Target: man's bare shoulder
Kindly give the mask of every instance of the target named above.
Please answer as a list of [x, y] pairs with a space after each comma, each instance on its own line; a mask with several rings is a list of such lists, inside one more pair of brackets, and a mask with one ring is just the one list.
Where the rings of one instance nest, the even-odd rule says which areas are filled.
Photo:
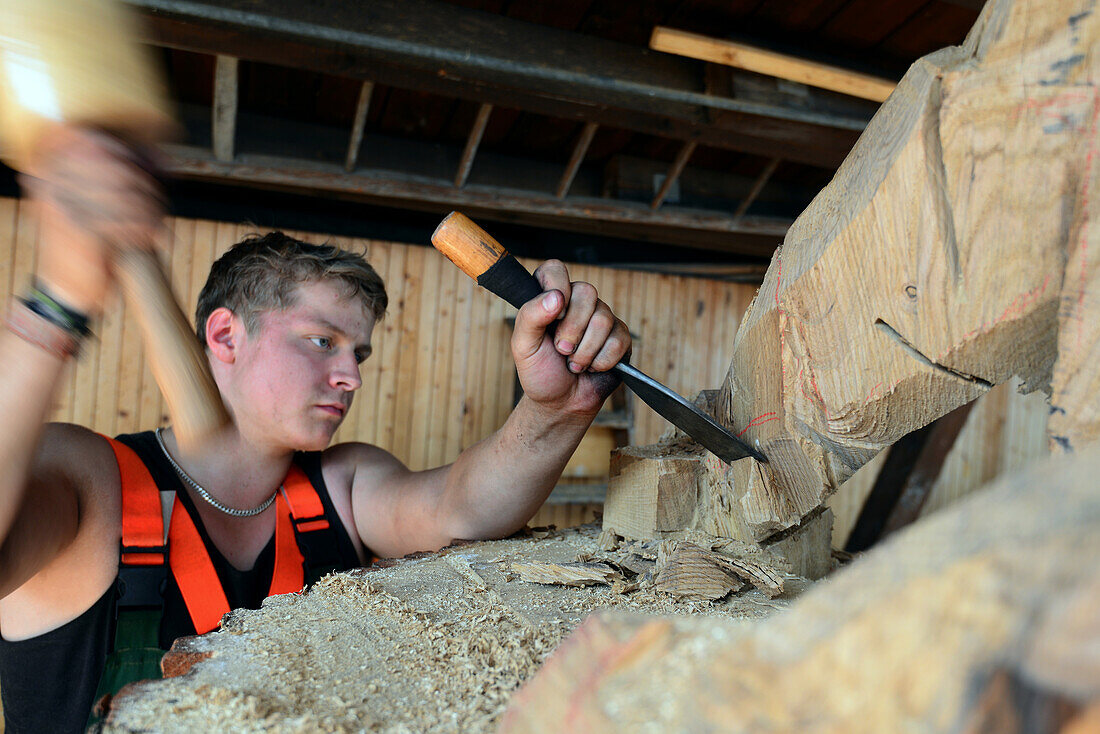
[[387, 451], [375, 445], [358, 442], [335, 444], [324, 451], [322, 457], [322, 466], [326, 482], [331, 488], [333, 483], [349, 489], [364, 483], [375, 484], [408, 473], [408, 469], [395, 457]]
[[99, 496], [117, 496], [119, 492], [119, 478], [116, 458], [109, 442], [104, 436], [82, 426], [66, 423], [49, 423], [44, 426], [42, 439], [34, 460], [33, 475], [40, 480], [49, 477], [64, 477], [71, 488], [81, 494], [91, 494]]

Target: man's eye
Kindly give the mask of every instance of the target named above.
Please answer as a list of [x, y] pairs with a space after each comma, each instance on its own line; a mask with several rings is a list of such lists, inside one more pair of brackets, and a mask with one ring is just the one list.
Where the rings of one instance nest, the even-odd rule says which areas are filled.
[[313, 337], [308, 337], [311, 342], [320, 348], [326, 350], [330, 349], [332, 345], [331, 339], [325, 337], [315, 336], [311, 336]]

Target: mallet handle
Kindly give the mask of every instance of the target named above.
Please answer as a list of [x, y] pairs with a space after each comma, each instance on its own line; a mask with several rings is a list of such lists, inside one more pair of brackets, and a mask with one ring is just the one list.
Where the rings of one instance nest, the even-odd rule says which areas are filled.
[[218, 430], [229, 423], [230, 418], [210, 373], [208, 363], [195, 334], [175, 299], [155, 252], [138, 249], [118, 249], [114, 256], [117, 279], [129, 311], [135, 316], [141, 329], [151, 370], [166, 401], [177, 441], [184, 450], [198, 447]]

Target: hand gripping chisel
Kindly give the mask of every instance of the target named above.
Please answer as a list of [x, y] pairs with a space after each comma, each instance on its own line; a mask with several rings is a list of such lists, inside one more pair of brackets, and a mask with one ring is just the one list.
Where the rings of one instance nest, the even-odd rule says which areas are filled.
[[[542, 287], [534, 277], [490, 235], [461, 213], [452, 212], [439, 225], [432, 236], [432, 243], [438, 250], [481, 286], [518, 308], [542, 292]], [[767, 459], [705, 413], [678, 394], [622, 360], [612, 368], [633, 391], [655, 411], [678, 427], [725, 462], [729, 463], [748, 456], [765, 463]]]

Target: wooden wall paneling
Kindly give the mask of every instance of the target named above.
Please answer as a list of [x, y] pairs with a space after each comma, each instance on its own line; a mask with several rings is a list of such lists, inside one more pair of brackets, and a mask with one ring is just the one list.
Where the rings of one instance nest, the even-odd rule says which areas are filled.
[[402, 333], [402, 321], [404, 317], [404, 270], [409, 247], [394, 244], [390, 249], [384, 277], [389, 298], [388, 314], [382, 325], [382, 332], [374, 339], [379, 365], [379, 391], [375, 398], [374, 427], [375, 441], [377, 445], [392, 452], [394, 432], [399, 350]]
[[687, 384], [685, 372], [688, 365], [688, 350], [685, 341], [690, 333], [690, 324], [686, 318], [684, 297], [685, 278], [673, 275], [670, 280], [671, 290], [667, 304], [667, 323], [666, 330], [668, 341], [664, 357], [666, 368], [666, 383], [673, 389], [682, 394], [690, 392], [693, 388]]
[[401, 246], [379, 241], [370, 241], [367, 245], [368, 260], [383, 280], [388, 299], [387, 311], [382, 320], [376, 323], [372, 336], [372, 354], [363, 365], [364, 387], [357, 399], [356, 409], [359, 414], [357, 439], [376, 445], [379, 443], [379, 427], [375, 419], [387, 374], [384, 368], [384, 355], [390, 341], [387, 329], [391, 327], [395, 319], [396, 302], [388, 277], [391, 261], [395, 258], [394, 251]]
[[456, 327], [466, 330], [470, 344], [468, 360], [466, 392], [468, 409], [464, 415], [462, 449], [466, 448], [483, 438], [481, 431], [481, 415], [484, 411], [484, 397], [488, 390], [490, 355], [488, 354], [491, 344], [489, 336], [489, 324], [496, 297], [481, 288], [474, 288], [472, 295], [471, 317], [468, 324]]
[[468, 405], [467, 401], [471, 344], [469, 325], [472, 311], [473, 291], [477, 285], [457, 268], [450, 268], [455, 281], [455, 301], [451, 312], [452, 320], [450, 328], [452, 343], [447, 395], [446, 431], [442, 454], [438, 459], [440, 463], [448, 463], [458, 456], [462, 448], [463, 427]]
[[[380, 388], [380, 352], [381, 348], [379, 336], [384, 330], [383, 324], [390, 317], [387, 315], [381, 322], [377, 322], [371, 336], [372, 353], [360, 366], [361, 388], [357, 391], [350, 410], [338, 434], [340, 442], [355, 441], [376, 444], [375, 427], [369, 413], [377, 408], [377, 398]], [[384, 278], [385, 274], [385, 262], [388, 256], [389, 244], [376, 242], [351, 241], [348, 245], [358, 251], [365, 251], [365, 256], [369, 264]]]
[[[638, 338], [633, 346], [632, 363], [639, 366], [647, 364], [650, 351], [648, 321], [646, 314], [646, 306], [648, 291], [652, 276], [638, 271], [630, 271], [626, 276], [628, 291], [624, 319], [630, 329]], [[641, 400], [632, 397], [634, 424], [631, 443], [638, 444], [650, 443], [643, 430], [645, 413], [650, 410]]]
[[120, 297], [116, 294], [112, 305], [105, 310], [99, 330], [99, 342], [97, 379], [94, 387], [96, 395], [94, 411], [90, 425], [95, 430], [110, 435], [117, 433], [116, 428], [119, 398], [122, 343], [125, 308]]
[[206, 280], [213, 258], [217, 227], [215, 222], [196, 220], [190, 246], [192, 251], [190, 276], [186, 298], [186, 302], [193, 307], [197, 302], [198, 296]]
[[1018, 381], [996, 387], [979, 401], [972, 414], [929, 497], [922, 515], [937, 511], [969, 493], [993, 477], [1020, 470], [1024, 464], [1049, 455], [1045, 425], [1049, 408], [1046, 397], [1040, 393], [1022, 395], [1017, 392]]
[[408, 452], [410, 467], [419, 470], [428, 468], [428, 447], [431, 421], [434, 413], [433, 398], [437, 397], [433, 391], [436, 340], [440, 319], [441, 266], [445, 259], [433, 248], [417, 248], [423, 250], [421, 283], [417, 289], [419, 306], [417, 328], [417, 345], [413, 388], [411, 395], [411, 413], [409, 447]]
[[140, 414], [143, 372], [146, 364], [140, 327], [131, 309], [120, 300], [121, 327], [118, 369], [118, 385], [113, 407], [114, 433], [133, 433], [140, 429]]
[[451, 385], [450, 374], [457, 368], [458, 362], [455, 358], [455, 349], [461, 347], [454, 338], [455, 310], [459, 285], [457, 276], [462, 274], [448, 262], [440, 264], [439, 287], [437, 300], [438, 322], [432, 358], [431, 393], [431, 414], [426, 445], [426, 467], [436, 467], [446, 462], [445, 453], [448, 432], [451, 428], [450, 421]]
[[418, 327], [421, 304], [421, 289], [426, 251], [422, 248], [409, 247], [406, 254], [405, 267], [402, 276], [404, 283], [404, 309], [402, 314], [396, 379], [395, 406], [392, 446], [390, 450], [404, 463], [409, 464], [413, 395], [416, 378], [416, 363], [419, 341]]
[[488, 355], [489, 368], [487, 375], [485, 409], [482, 414], [481, 433], [483, 437], [490, 435], [500, 427], [512, 410], [514, 397], [514, 379], [515, 371], [514, 362], [511, 358], [510, 345], [512, 329], [507, 320], [515, 315], [515, 310], [512, 306], [496, 296], [491, 296], [491, 308], [487, 331], [489, 340]]
[[[672, 342], [670, 330], [672, 325], [671, 308], [673, 289], [673, 276], [658, 274], [651, 286], [651, 295], [646, 305], [647, 317], [646, 338], [648, 345], [645, 362], [639, 364], [639, 368], [660, 382], [668, 384], [670, 371], [670, 346]], [[670, 424], [646, 406], [639, 417], [641, 440], [646, 444], [656, 442]]]

